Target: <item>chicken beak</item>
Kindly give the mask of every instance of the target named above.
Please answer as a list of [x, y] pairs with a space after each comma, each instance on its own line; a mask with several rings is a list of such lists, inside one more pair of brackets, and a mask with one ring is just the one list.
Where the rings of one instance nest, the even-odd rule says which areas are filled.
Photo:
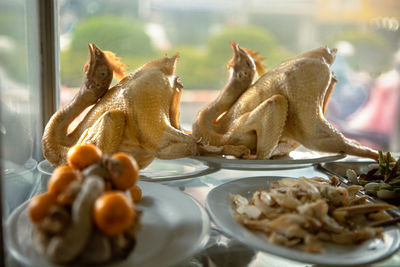
[[230, 44], [233, 51], [233, 56], [229, 61], [226, 67], [228, 70], [232, 68], [234, 63], [238, 61], [240, 57], [239, 51], [240, 49], [237, 43], [236, 43], [232, 41]]
[[103, 53], [101, 49], [99, 49], [93, 42], [92, 44], [88, 44], [89, 52], [89, 63], [93, 64]]
[[89, 70], [91, 69], [90, 66], [93, 65], [94, 60], [95, 58], [94, 53], [93, 44], [88, 44], [89, 54], [89, 59], [85, 64], [83, 68], [83, 72], [87, 75], [89, 75], [91, 71]]
[[88, 43], [89, 55], [89, 59], [85, 65], [83, 70], [87, 77], [90, 77], [94, 75], [94, 69], [96, 68], [95, 66], [100, 64], [104, 64], [105, 56], [101, 49], [100, 49], [93, 43], [89, 44]]
[[230, 44], [233, 51], [236, 52], [238, 51], [238, 47], [237, 43], [232, 41]]
[[89, 52], [89, 62], [93, 61], [94, 59], [94, 49], [93, 45], [95, 44], [91, 43], [93, 44], [88, 44]]
[[230, 44], [233, 51], [233, 55], [234, 53], [233, 58], [234, 60], [239, 57], [239, 51], [240, 49], [237, 43], [233, 42], [230, 43]]
[[90, 44], [92, 45], [92, 53], [94, 57], [95, 57], [101, 54], [102, 52], [94, 43]]

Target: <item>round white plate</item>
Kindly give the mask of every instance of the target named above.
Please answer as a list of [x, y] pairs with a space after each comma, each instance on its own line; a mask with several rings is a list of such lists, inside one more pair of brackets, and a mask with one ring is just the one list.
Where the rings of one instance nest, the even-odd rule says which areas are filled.
[[[218, 165], [211, 163], [204, 162], [191, 158], [179, 158], [181, 159], [166, 160], [156, 159], [147, 167], [139, 172], [140, 180], [144, 181], [155, 182], [163, 182], [187, 179], [205, 175], [218, 171], [219, 169]], [[47, 175], [51, 175], [55, 168], [46, 160], [42, 160], [38, 165], [38, 170], [42, 173]]]
[[52, 175], [53, 172], [55, 168], [52, 166], [48, 160], [44, 160], [40, 162], [39, 163], [37, 166], [38, 171], [42, 173], [43, 174], [48, 175]]
[[[143, 211], [142, 218], [142, 227], [139, 231], [137, 237], [137, 245], [132, 254], [125, 260], [109, 264], [109, 266], [169, 266], [177, 264], [188, 258], [201, 250], [208, 240], [209, 224], [209, 219], [207, 214], [204, 209], [193, 199], [188, 195], [176, 189], [160, 184], [144, 182], [139, 182], [138, 185], [142, 190], [144, 198], [135, 206]], [[6, 223], [7, 245], [9, 250], [16, 260], [28, 266], [53, 266], [35, 251], [32, 239], [32, 224], [29, 219], [26, 210], [28, 202], [25, 202], [10, 215]]]
[[304, 150], [297, 150], [290, 152], [288, 157], [284, 157], [276, 159], [267, 160], [245, 159], [239, 159], [229, 156], [226, 157], [222, 156], [196, 156], [192, 158], [211, 164], [211, 163], [221, 166], [219, 167], [224, 169], [245, 170], [275, 170], [288, 169], [303, 168], [311, 166], [319, 163], [335, 161], [346, 157], [346, 154], [333, 154], [317, 152], [303, 149]]
[[249, 230], [237, 222], [233, 217], [235, 213], [231, 206], [229, 194], [239, 194], [250, 199], [253, 193], [261, 187], [268, 188], [268, 181], [276, 181], [283, 177], [250, 177], [228, 182], [212, 189], [209, 193], [206, 200], [206, 207], [212, 219], [221, 231], [255, 249], [286, 258], [297, 261], [321, 265], [332, 265], [337, 266], [366, 264], [378, 261], [390, 256], [400, 248], [400, 228], [385, 228], [382, 239], [377, 238], [369, 240], [359, 245], [343, 246], [327, 243], [323, 243], [325, 252], [321, 254], [317, 254], [307, 253], [297, 249], [276, 245], [269, 242], [264, 235]]
[[219, 169], [216, 164], [204, 162], [191, 158], [179, 158], [181, 159], [167, 160], [155, 159], [149, 166], [139, 172], [141, 180], [145, 181], [154, 182], [162, 182], [178, 180], [187, 179], [201, 176], [209, 174], [218, 171]]

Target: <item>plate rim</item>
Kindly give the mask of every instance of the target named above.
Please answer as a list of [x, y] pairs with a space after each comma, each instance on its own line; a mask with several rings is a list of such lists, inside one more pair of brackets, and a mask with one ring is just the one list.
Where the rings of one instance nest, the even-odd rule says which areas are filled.
[[196, 156], [190, 157], [204, 162], [218, 164], [222, 168], [226, 169], [253, 170], [264, 170], [285, 169], [289, 169], [302, 168], [321, 163], [331, 162], [339, 160], [344, 159], [347, 155], [343, 153], [337, 153], [329, 155], [324, 155], [316, 158], [304, 159], [275, 159], [271, 160], [241, 159], [231, 159], [225, 158], [221, 156]]
[[53, 174], [48, 172], [42, 168], [42, 164], [43, 164], [47, 163], [51, 165], [49, 161], [46, 159], [44, 159], [40, 161], [37, 165], [37, 170], [41, 173], [47, 175], [51, 175]]
[[[183, 262], [203, 249], [207, 243], [210, 237], [210, 218], [204, 207], [195, 199], [190, 195], [177, 189], [172, 188], [166, 185], [143, 181], [139, 181], [138, 184], [139, 188], [143, 183], [145, 186], [156, 187], [163, 187], [167, 192], [163, 192], [168, 195], [172, 193], [174, 194], [178, 194], [183, 197], [188, 199], [198, 210], [200, 227], [199, 226], [200, 232], [196, 239], [196, 241], [191, 243], [191, 247], [186, 248], [184, 251], [179, 250], [179, 253], [175, 253], [174, 257], [170, 257], [166, 259], [163, 259], [163, 266], [172, 266]], [[29, 203], [29, 199], [17, 207], [13, 211], [8, 217], [5, 223], [6, 234], [5, 236], [6, 248], [9, 252], [15, 261], [27, 266], [35, 266], [35, 262], [31, 262], [30, 258], [27, 257], [17, 249], [18, 245], [18, 241], [16, 239], [16, 235], [12, 236], [11, 226], [12, 222], [17, 223], [21, 213], [25, 211]], [[117, 266], [129, 264], [128, 258], [131, 257], [135, 250], [133, 250], [127, 259], [103, 264], [105, 266], [111, 266], [115, 265]], [[57, 266], [57, 265], [43, 258], [43, 259], [47, 266]], [[174, 239], [186, 238], [183, 235], [174, 235]], [[145, 266], [146, 262], [138, 264], [138, 266]]]
[[[232, 192], [225, 191], [225, 187], [236, 184], [243, 186], [244, 190], [250, 186], [244, 186], [243, 181], [255, 180], [259, 181], [264, 180], [266, 181], [271, 180], [278, 180], [284, 178], [289, 178], [298, 179], [298, 178], [287, 176], [255, 176], [253, 177], [245, 177], [236, 179], [214, 187], [208, 194], [205, 203], [206, 209], [211, 219], [221, 231], [229, 237], [234, 238], [252, 248], [259, 251], [268, 253], [291, 260], [304, 263], [341, 266], [348, 266], [363, 265], [381, 261], [390, 257], [400, 249], [400, 228], [389, 227], [390, 230], [395, 230], [397, 234], [395, 244], [392, 244], [388, 250], [383, 254], [370, 260], [357, 259], [359, 262], [334, 262], [321, 260], [323, 254], [312, 254], [286, 247], [273, 244], [266, 241], [267, 246], [261, 246], [258, 244], [253, 244], [242, 235], [238, 234], [232, 229], [223, 226], [225, 225], [223, 216], [218, 216], [213, 211], [217, 205], [210, 205], [211, 199], [215, 194], [223, 192], [227, 193], [227, 200]], [[255, 235], [252, 231], [247, 229], [234, 220], [232, 216], [234, 212], [230, 203], [226, 210], [233, 221], [245, 231]], [[304, 255], [308, 255], [305, 258]]]
[[[170, 160], [179, 160], [186, 159], [195, 160], [205, 165], [206, 167], [205, 169], [201, 170], [197, 170], [191, 173], [182, 175], [172, 175], [166, 178], [158, 178], [159, 176], [155, 178], [150, 177], [139, 173], [139, 178], [141, 181], [150, 182], [164, 182], [177, 181], [194, 178], [214, 173], [220, 170], [220, 168], [219, 164], [217, 164], [210, 162], [206, 162], [190, 157], [183, 157], [185, 158], [172, 159]], [[46, 159], [44, 159], [37, 164], [37, 168], [39, 172], [45, 175], [52, 175], [52, 173], [50, 173], [42, 168], [42, 165], [47, 163], [51, 165], [49, 161]]]
[[194, 178], [214, 173], [220, 170], [220, 166], [217, 164], [210, 162], [206, 162], [190, 157], [183, 157], [185, 158], [171, 159], [172, 160], [179, 160], [186, 159], [195, 160], [200, 163], [205, 164], [206, 168], [202, 170], [197, 170], [193, 172], [188, 174], [171, 176], [166, 178], [152, 178], [145, 175], [140, 175], [139, 171], [140, 178], [138, 178], [142, 181], [149, 182], [162, 182], [177, 181]]
[[[21, 167], [19, 171], [18, 169], [18, 172], [11, 172], [7, 173], [5, 170], [7, 169], [2, 170], [4, 171], [4, 177], [12, 177], [25, 174], [29, 172], [31, 172], [36, 169], [39, 163], [38, 162], [38, 161], [31, 157], [25, 161], [20, 167]], [[18, 165], [18, 164], [8, 160], [4, 160], [14, 164]], [[4, 163], [3, 168], [6, 168], [5, 164]]]
[[192, 204], [193, 204], [198, 208], [201, 220], [201, 233], [198, 237], [196, 241], [192, 243], [191, 249], [187, 248], [186, 247], [185, 252], [180, 251], [179, 255], [182, 257], [175, 257], [169, 262], [164, 266], [172, 266], [180, 263], [184, 261], [197, 253], [204, 248], [208, 241], [210, 237], [210, 228], [211, 230], [210, 218], [205, 208], [195, 198], [188, 194], [176, 188], [171, 187], [167, 185], [164, 185], [160, 183], [156, 183], [147, 181], [139, 181], [138, 183], [139, 187], [142, 184], [146, 184], [153, 187], [161, 187], [170, 192], [168, 194], [172, 192], [183, 196], [191, 200]]

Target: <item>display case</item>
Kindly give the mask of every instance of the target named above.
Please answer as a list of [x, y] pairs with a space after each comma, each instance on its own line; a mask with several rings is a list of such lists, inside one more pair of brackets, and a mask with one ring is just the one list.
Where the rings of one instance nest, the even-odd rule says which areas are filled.
[[[126, 74], [133, 72], [143, 64], [153, 59], [180, 54], [175, 70], [183, 85], [179, 106], [179, 122], [182, 130], [190, 132], [199, 111], [218, 96], [229, 77], [228, 65], [232, 56], [231, 42], [253, 50], [267, 67], [266, 72], [272, 70], [282, 62], [315, 48], [326, 47], [337, 49], [335, 61], [330, 67], [338, 81], [325, 108], [325, 119], [345, 136], [375, 150], [390, 151], [397, 161], [400, 145], [400, 2], [395, 0], [266, 0], [203, 1], [175, 0], [120, 0], [116, 1], [96, 0], [87, 1], [69, 0], [17, 0], [12, 1], [0, 1], [0, 154], [1, 230], [0, 265], [13, 266], [47, 266], [51, 264], [32, 250], [33, 242], [29, 233], [22, 229], [31, 229], [25, 214], [26, 205], [33, 196], [45, 191], [54, 167], [43, 155], [42, 136], [47, 123], [56, 111], [68, 105], [79, 91], [84, 79], [84, 69], [89, 57], [88, 43], [94, 43], [103, 50], [112, 51], [125, 65]], [[301, 146], [284, 158], [260, 160], [252, 159], [242, 160], [231, 157], [215, 157], [195, 155], [170, 160], [156, 159], [147, 167], [139, 171], [139, 182], [145, 198], [138, 205], [143, 211], [143, 231], [139, 235], [137, 247], [126, 260], [117, 263], [122, 266], [268, 266], [292, 266], [372, 264], [376, 266], [400, 266], [400, 237], [398, 224], [384, 231], [383, 238], [351, 249], [329, 249], [326, 254], [312, 255], [270, 245], [261, 246], [259, 240], [237, 225], [233, 225], [227, 192], [243, 193], [260, 186], [261, 179], [273, 180], [277, 177], [330, 177], [332, 173], [323, 168], [329, 162], [347, 162], [343, 165], [366, 166], [373, 160], [337, 153], [322, 153]], [[83, 112], [69, 127], [69, 132], [77, 125], [87, 111]], [[347, 181], [343, 172], [333, 174]], [[114, 77], [111, 87], [120, 81]]]

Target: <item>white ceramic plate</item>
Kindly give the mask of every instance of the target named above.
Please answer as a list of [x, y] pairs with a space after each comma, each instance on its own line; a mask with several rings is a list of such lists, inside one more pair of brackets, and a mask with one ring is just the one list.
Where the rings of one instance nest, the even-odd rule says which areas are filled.
[[290, 152], [288, 157], [283, 157], [283, 158], [267, 160], [239, 159], [233, 157], [213, 156], [197, 156], [192, 158], [209, 163], [213, 163], [220, 166], [220, 168], [226, 169], [245, 170], [272, 170], [291, 169], [308, 167], [318, 163], [335, 161], [346, 157], [346, 154], [333, 154], [317, 152], [305, 149], [301, 149]]
[[[140, 178], [142, 181], [159, 182], [164, 182], [187, 179], [205, 175], [218, 171], [219, 169], [218, 165], [211, 163], [204, 162], [191, 158], [179, 158], [181, 159], [166, 160], [156, 159], [147, 167], [139, 172]], [[38, 170], [42, 173], [47, 175], [51, 175], [55, 168], [46, 160], [42, 160], [38, 165]]]
[[377, 238], [365, 242], [360, 245], [342, 246], [328, 243], [324, 243], [325, 252], [321, 254], [316, 254], [308, 253], [292, 248], [276, 245], [268, 242], [264, 235], [248, 230], [236, 221], [233, 216], [235, 213], [231, 206], [229, 194], [239, 194], [250, 199], [252, 194], [261, 187], [268, 188], [268, 181], [275, 181], [283, 177], [252, 177], [237, 180], [220, 185], [209, 192], [206, 201], [206, 207], [212, 219], [221, 231], [255, 249], [286, 258], [297, 261], [321, 265], [332, 265], [337, 266], [366, 264], [382, 260], [396, 252], [400, 247], [400, 228], [386, 228], [383, 234], [382, 240]]
[[53, 172], [55, 168], [52, 166], [48, 160], [44, 160], [40, 162], [39, 163], [37, 166], [38, 171], [42, 173], [43, 174], [48, 175], [52, 175]]
[[187, 179], [201, 176], [209, 174], [218, 171], [219, 169], [216, 164], [204, 162], [191, 158], [179, 158], [181, 159], [168, 160], [164, 160], [156, 159], [147, 167], [139, 172], [141, 180], [145, 181], [158, 182], [162, 182], [178, 180]]
[[[137, 245], [132, 254], [125, 260], [108, 265], [110, 266], [169, 266], [177, 264], [188, 258], [198, 252], [208, 242], [209, 222], [208, 215], [200, 205], [188, 195], [176, 189], [160, 184], [144, 182], [139, 182], [138, 185], [143, 191], [143, 199], [137, 204], [137, 208], [143, 211], [142, 222], [142, 227], [138, 233], [137, 240]], [[16, 260], [24, 264], [30, 266], [53, 266], [36, 252], [33, 247], [32, 240], [32, 225], [27, 215], [26, 208], [28, 203], [26, 202], [14, 211], [7, 220], [6, 229], [7, 227], [7, 247]]]

